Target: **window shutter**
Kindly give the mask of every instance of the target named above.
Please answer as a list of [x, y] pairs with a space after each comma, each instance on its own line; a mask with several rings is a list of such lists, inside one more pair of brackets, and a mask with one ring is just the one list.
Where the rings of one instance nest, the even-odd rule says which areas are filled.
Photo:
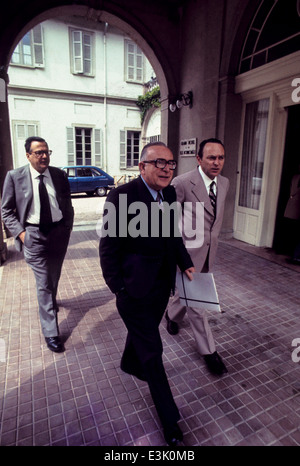
[[122, 169], [126, 168], [126, 131], [122, 130], [120, 132], [120, 169]]
[[11, 63], [18, 64], [20, 64], [21, 60], [20, 46], [20, 42], [16, 47], [14, 51], [11, 59]]
[[43, 46], [42, 33], [42, 29], [41, 25], [37, 25], [37, 26], [33, 28], [33, 30], [32, 34], [33, 40], [34, 58], [35, 66], [39, 67], [43, 67], [44, 65], [44, 57]]
[[102, 169], [103, 166], [102, 156], [101, 143], [101, 129], [95, 129], [94, 132], [94, 140], [95, 160], [95, 165]]
[[92, 36], [89, 34], [83, 33], [83, 70], [84, 74], [91, 74], [92, 72]]
[[73, 69], [74, 73], [83, 73], [83, 66], [82, 45], [82, 31], [72, 31], [72, 37], [73, 57]]
[[127, 79], [130, 80], [134, 80], [135, 75], [134, 77], [135, 62], [134, 43], [127, 42]]
[[14, 124], [16, 137], [17, 139], [21, 139], [23, 140], [27, 138], [28, 137], [34, 136], [38, 136], [39, 132], [38, 129], [39, 129], [37, 124], [24, 122], [25, 123], [16, 123]]
[[130, 41], [126, 41], [126, 72], [127, 80], [134, 81], [143, 82], [143, 58], [144, 56], [142, 51], [134, 42]]
[[141, 50], [137, 45], [136, 48], [136, 80], [142, 82], [143, 80], [143, 54]]
[[25, 128], [25, 124], [16, 124], [16, 134], [18, 139], [23, 139], [23, 141], [26, 137]]
[[68, 165], [74, 165], [75, 163], [75, 153], [74, 134], [74, 128], [70, 127], [67, 127], [67, 153]]
[[38, 134], [37, 127], [35, 124], [28, 124], [27, 129], [27, 131], [28, 137], [35, 136], [39, 135]]

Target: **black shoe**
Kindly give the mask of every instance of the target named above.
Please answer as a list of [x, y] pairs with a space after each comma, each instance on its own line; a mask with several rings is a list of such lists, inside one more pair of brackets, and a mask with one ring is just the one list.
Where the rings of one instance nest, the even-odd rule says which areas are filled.
[[121, 361], [121, 365], [120, 366], [121, 370], [130, 375], [132, 375], [139, 379], [139, 380], [143, 381], [147, 381], [146, 375], [144, 373], [140, 372], [130, 369]]
[[175, 447], [176, 446], [180, 446], [181, 443], [183, 439], [183, 434], [178, 425], [174, 424], [175, 425], [168, 426], [164, 428], [164, 437], [168, 445], [171, 446]]
[[61, 341], [59, 336], [54, 336], [56, 337], [45, 337], [45, 340], [49, 349], [54, 352], [62, 352], [64, 351], [64, 347]]
[[174, 335], [178, 334], [179, 330], [179, 328], [178, 324], [174, 321], [171, 320], [168, 315], [168, 311], [166, 311], [165, 317], [167, 321], [167, 330], [170, 335]]
[[216, 351], [212, 354], [204, 355], [204, 359], [210, 372], [213, 374], [218, 375], [222, 375], [223, 373], [227, 373], [228, 371], [219, 354]]

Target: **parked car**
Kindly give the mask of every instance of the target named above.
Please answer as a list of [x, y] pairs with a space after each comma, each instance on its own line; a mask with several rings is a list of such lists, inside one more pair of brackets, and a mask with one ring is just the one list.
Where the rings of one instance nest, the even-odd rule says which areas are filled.
[[78, 193], [85, 192], [88, 196], [92, 196], [95, 194], [101, 197], [106, 195], [108, 190], [114, 188], [114, 178], [109, 175], [101, 169], [97, 167], [93, 166], [85, 166], [80, 165], [76, 166], [65, 166], [60, 168], [67, 173], [71, 191], [71, 193]]

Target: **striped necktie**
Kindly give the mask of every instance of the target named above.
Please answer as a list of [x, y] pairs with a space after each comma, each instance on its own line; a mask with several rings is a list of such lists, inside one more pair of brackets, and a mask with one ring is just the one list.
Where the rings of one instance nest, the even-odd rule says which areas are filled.
[[216, 216], [216, 196], [214, 191], [214, 187], [215, 183], [213, 180], [212, 183], [210, 185], [209, 195], [212, 207], [213, 207], [214, 215], [215, 218]]

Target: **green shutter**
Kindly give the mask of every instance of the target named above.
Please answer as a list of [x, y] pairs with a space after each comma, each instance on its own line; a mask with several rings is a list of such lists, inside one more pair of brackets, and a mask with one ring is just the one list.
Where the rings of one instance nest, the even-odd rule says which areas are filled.
[[122, 130], [120, 132], [120, 169], [125, 169], [126, 167], [126, 131]]
[[33, 32], [32, 34], [33, 40], [34, 58], [34, 62], [35, 66], [39, 67], [43, 67], [44, 65], [44, 56], [43, 47], [42, 30], [41, 25], [37, 25], [37, 26], [33, 28]]
[[73, 72], [76, 73], [83, 73], [83, 65], [82, 44], [82, 32], [80, 31], [72, 31], [72, 37], [73, 57]]
[[101, 129], [95, 129], [94, 132], [94, 145], [95, 161], [95, 165], [101, 168], [103, 168], [102, 152], [101, 147]]
[[75, 151], [74, 132], [74, 128], [70, 127], [67, 127], [67, 155], [68, 165], [74, 165], [75, 163]]

